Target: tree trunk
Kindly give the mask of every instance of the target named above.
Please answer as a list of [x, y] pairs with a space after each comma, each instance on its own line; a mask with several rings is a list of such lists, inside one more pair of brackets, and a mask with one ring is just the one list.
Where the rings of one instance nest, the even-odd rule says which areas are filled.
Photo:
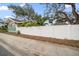
[[72, 6], [72, 11], [73, 15], [76, 17], [76, 24], [79, 24], [79, 16], [77, 12], [76, 13], [76, 9], [75, 4], [70, 5]]
[[75, 16], [76, 20], [76, 24], [79, 24], [79, 15], [76, 11], [76, 8], [74, 3], [64, 3], [70, 5], [71, 5], [72, 9], [72, 14]]
[[65, 18], [65, 23], [67, 20], [70, 24], [71, 22], [68, 16], [65, 12], [59, 11], [57, 12], [60, 13], [64, 14], [66, 19]]

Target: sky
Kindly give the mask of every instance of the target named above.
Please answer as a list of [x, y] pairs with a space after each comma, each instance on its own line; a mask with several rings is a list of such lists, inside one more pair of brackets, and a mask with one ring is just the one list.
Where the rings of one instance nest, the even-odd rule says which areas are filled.
[[[0, 3], [0, 18], [4, 19], [3, 18], [11, 17], [15, 14], [10, 10], [9, 10], [7, 6], [13, 4], [14, 5], [18, 5], [22, 7], [26, 4], [22, 3]], [[35, 11], [36, 12], [41, 15], [43, 16], [44, 10], [45, 10], [45, 6], [41, 5], [37, 3], [33, 3], [31, 4]], [[72, 9], [70, 5], [66, 5], [65, 8], [66, 6], [65, 12], [71, 12]], [[76, 4], [77, 9], [79, 9], [79, 4]]]
[[[7, 6], [12, 5], [10, 4], [17, 5], [18, 5], [22, 7], [23, 5], [24, 7], [24, 3], [1, 3], [0, 6], [0, 18], [3, 18], [1, 19], [9, 17], [14, 15], [14, 13], [10, 10], [9, 10]], [[41, 5], [36, 3], [34, 4], [35, 3], [31, 4], [36, 13], [43, 15], [44, 8], [45, 7]]]

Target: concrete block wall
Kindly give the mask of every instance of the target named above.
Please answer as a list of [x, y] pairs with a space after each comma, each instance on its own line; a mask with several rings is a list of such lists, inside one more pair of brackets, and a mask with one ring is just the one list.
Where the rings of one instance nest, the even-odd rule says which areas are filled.
[[79, 25], [54, 25], [52, 26], [44, 26], [30, 27], [18, 27], [17, 30], [18, 30], [23, 34], [33, 35], [38, 36], [50, 37], [55, 38], [66, 39], [75, 40], [79, 40]]

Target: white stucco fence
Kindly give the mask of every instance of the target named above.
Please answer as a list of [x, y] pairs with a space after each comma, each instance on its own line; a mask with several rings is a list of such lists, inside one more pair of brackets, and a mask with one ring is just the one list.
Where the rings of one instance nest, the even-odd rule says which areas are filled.
[[38, 36], [50, 37], [55, 38], [67, 39], [74, 40], [79, 40], [79, 25], [54, 25], [52, 26], [45, 26], [31, 27], [18, 27], [17, 30], [18, 30], [23, 34], [33, 35]]

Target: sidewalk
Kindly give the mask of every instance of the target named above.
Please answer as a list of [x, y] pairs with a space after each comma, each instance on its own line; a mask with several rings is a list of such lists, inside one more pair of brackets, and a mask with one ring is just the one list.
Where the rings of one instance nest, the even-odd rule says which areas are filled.
[[59, 56], [64, 56], [62, 55], [66, 56], [70, 56], [74, 55], [75, 56], [79, 56], [79, 48], [68, 46], [55, 44], [47, 42], [35, 40], [23, 38], [21, 37], [14, 36], [1, 33], [0, 34], [0, 41], [4, 41], [5, 44], [5, 41], [7, 45], [10, 46], [11, 50], [12, 49], [20, 55], [27, 55], [25, 56], [29, 55], [33, 56], [31, 55], [43, 55], [46, 56], [44, 55], [50, 56], [54, 56], [52, 55]]

